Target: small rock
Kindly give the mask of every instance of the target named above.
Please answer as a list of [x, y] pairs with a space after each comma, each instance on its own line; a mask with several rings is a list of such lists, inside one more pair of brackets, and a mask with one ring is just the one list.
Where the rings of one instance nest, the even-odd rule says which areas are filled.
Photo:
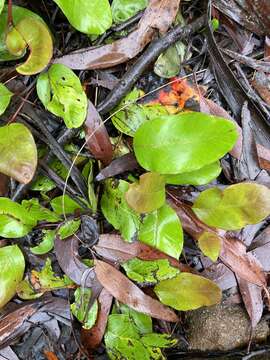
[[[219, 304], [219, 305], [188, 312], [186, 315], [186, 319], [187, 339], [189, 343], [189, 350], [206, 351], [226, 351], [240, 347], [244, 347], [248, 344], [250, 336], [250, 320], [244, 308], [239, 305], [229, 305]], [[253, 342], [261, 342], [265, 340], [269, 334], [269, 327], [266, 320], [261, 320], [255, 330], [253, 337]]]

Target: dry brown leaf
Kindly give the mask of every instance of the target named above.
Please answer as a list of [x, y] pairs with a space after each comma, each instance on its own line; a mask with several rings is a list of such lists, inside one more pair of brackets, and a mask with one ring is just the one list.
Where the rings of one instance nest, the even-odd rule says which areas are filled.
[[157, 31], [162, 34], [166, 33], [174, 20], [178, 10], [180, 2], [180, 0], [151, 0], [140, 21], [136, 30], [131, 33], [125, 38], [116, 41], [111, 44], [109, 44], [96, 48], [85, 48], [59, 58], [55, 59], [54, 63], [61, 63], [73, 69], [99, 69], [111, 67], [125, 62], [133, 58], [142, 51], [145, 46], [153, 39]]
[[169, 308], [163, 305], [158, 301], [145, 294], [141, 289], [132, 282], [124, 275], [119, 271], [109, 264], [99, 260], [95, 260], [95, 269], [96, 275], [99, 281], [109, 293], [111, 293], [116, 299], [130, 307], [135, 310], [146, 314], [152, 317], [162, 320], [173, 322], [178, 322], [179, 320], [175, 313]]

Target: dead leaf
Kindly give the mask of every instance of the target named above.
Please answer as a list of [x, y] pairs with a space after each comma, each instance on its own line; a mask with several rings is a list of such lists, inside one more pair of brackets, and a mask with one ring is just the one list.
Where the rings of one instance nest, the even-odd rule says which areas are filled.
[[110, 312], [112, 302], [113, 298], [111, 294], [107, 290], [103, 288], [100, 294], [98, 299], [99, 307], [99, 311], [96, 323], [90, 330], [83, 329], [81, 334], [82, 338], [82, 342], [85, 348], [90, 352], [99, 346], [103, 338], [105, 331], [107, 323], [107, 319]]
[[149, 315], [152, 317], [162, 320], [173, 322], [178, 322], [179, 320], [175, 313], [169, 308], [163, 305], [158, 301], [154, 299], [147, 295], [125, 276], [111, 265], [99, 260], [95, 260], [95, 270], [97, 277], [100, 282], [108, 292], [112, 294], [115, 298], [135, 310]]
[[54, 63], [61, 63], [73, 69], [79, 69], [83, 70], [88, 69], [99, 69], [111, 67], [125, 62], [133, 58], [142, 51], [145, 46], [152, 40], [157, 31], [163, 35], [168, 30], [176, 16], [179, 6], [180, 0], [151, 0], [140, 21], [136, 30], [131, 33], [125, 38], [116, 41], [111, 44], [109, 44], [96, 48], [86, 48], [69, 54], [59, 58], [55, 59]]
[[97, 159], [102, 161], [107, 166], [112, 160], [113, 154], [113, 150], [107, 130], [100, 116], [92, 102], [88, 101], [88, 107], [87, 116], [84, 124], [86, 135], [87, 147], [93, 156]]
[[9, 178], [9, 177], [1, 173], [0, 174], [0, 196], [4, 196], [3, 197], [7, 196], [8, 192]]
[[57, 356], [53, 352], [49, 351], [44, 351], [44, 355], [46, 356], [47, 360], [59, 360]]

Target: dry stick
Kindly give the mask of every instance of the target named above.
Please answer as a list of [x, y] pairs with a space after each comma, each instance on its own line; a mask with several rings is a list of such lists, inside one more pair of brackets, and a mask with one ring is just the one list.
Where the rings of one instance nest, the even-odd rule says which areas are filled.
[[153, 61], [163, 52], [173, 44], [178, 41], [199, 30], [204, 26], [206, 20], [205, 16], [201, 16], [189, 25], [183, 27], [179, 26], [175, 27], [164, 36], [155, 40], [151, 43], [147, 49], [135, 63], [126, 73], [119, 82], [112, 90], [102, 103], [97, 106], [97, 110], [102, 114], [107, 113], [115, 107], [121, 100], [132, 88], [144, 72]]

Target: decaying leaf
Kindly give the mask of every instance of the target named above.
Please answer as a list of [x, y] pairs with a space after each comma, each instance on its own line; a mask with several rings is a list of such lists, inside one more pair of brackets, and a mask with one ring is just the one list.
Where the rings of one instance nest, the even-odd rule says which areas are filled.
[[0, 172], [1, 172], [13, 178], [22, 183], [26, 184], [31, 181], [35, 173], [37, 165], [37, 151], [34, 139], [27, 127], [22, 124], [17, 123], [0, 127], [0, 150], [1, 154], [0, 165]]
[[104, 262], [99, 260], [95, 260], [95, 272], [98, 279], [105, 289], [109, 292], [118, 300], [122, 302], [130, 307], [135, 310], [149, 315], [155, 318], [173, 322], [177, 322], [178, 318], [174, 312], [160, 303], [156, 300], [147, 295], [141, 290], [119, 271], [112, 266]]
[[137, 29], [124, 38], [116, 41], [111, 44], [105, 45], [101, 47], [92, 49], [90, 48], [83, 49], [56, 59], [55, 62], [66, 65], [73, 69], [94, 69], [111, 67], [124, 62], [135, 57], [153, 38], [157, 30], [162, 34], [166, 33], [166, 32], [172, 23], [177, 13], [180, 0], [150, 0], [149, 5], [138, 25]]

